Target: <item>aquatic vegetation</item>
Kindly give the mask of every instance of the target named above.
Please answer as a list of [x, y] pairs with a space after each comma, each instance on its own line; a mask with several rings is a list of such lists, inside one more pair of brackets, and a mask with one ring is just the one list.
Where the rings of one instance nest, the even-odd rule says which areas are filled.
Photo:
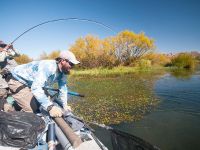
[[124, 121], [132, 121], [140, 119], [147, 113], [151, 111], [158, 103], [158, 101], [155, 97], [152, 90], [152, 84], [153, 80], [141, 78], [139, 75], [128, 75], [124, 76], [105, 78], [96, 78], [74, 77], [70, 78], [70, 87], [75, 90], [75, 88], [78, 92], [83, 93], [87, 96], [82, 99], [78, 99], [74, 100], [74, 97], [71, 103], [72, 107], [75, 113], [83, 118], [88, 121], [95, 121], [99, 123], [110, 124], [117, 124]]

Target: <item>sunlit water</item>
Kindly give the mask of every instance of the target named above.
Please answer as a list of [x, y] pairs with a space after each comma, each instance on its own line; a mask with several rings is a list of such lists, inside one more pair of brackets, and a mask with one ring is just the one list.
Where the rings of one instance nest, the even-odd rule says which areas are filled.
[[[156, 96], [160, 101], [153, 111], [147, 113], [141, 120], [132, 122], [125, 122], [115, 125], [111, 125], [113, 127], [126, 132], [142, 138], [150, 143], [159, 147], [163, 150], [195, 150], [200, 149], [200, 100], [200, 74], [198, 71], [197, 73], [188, 75], [183, 77], [172, 74], [166, 74], [164, 75], [154, 82], [153, 87]], [[112, 149], [109, 134], [106, 130], [96, 127], [96, 134], [104, 143], [110, 149]]]
[[[195, 150], [200, 149], [200, 141], [199, 143], [200, 135], [200, 75], [198, 74], [194, 75], [187, 79], [178, 79], [168, 74], [158, 80], [155, 84], [154, 88], [157, 95], [161, 101], [160, 105], [152, 112], [147, 115], [141, 120], [136, 122], [128, 123], [122, 123], [119, 125], [114, 126], [114, 127], [142, 138], [159, 147], [163, 150]], [[108, 141], [108, 146], [109, 144], [111, 150], [111, 146]]]

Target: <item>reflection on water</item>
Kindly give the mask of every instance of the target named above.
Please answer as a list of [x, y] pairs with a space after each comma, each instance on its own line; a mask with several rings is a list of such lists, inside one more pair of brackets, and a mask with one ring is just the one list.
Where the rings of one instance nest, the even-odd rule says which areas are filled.
[[123, 123], [115, 127], [128, 132], [138, 136], [158, 146], [163, 150], [169, 150], [173, 149], [180, 150], [193, 150], [200, 149], [200, 145], [199, 141], [200, 135], [200, 75], [196, 74], [187, 79], [183, 78], [177, 78], [168, 74], [158, 80], [154, 86], [155, 92], [159, 97], [161, 101], [159, 107], [157, 107], [157, 110], [146, 116], [142, 120], [132, 123]]
[[177, 78], [182, 79], [189, 79], [195, 72], [195, 70], [191, 69], [174, 69], [172, 70], [171, 71], [171, 75]]
[[169, 75], [170, 76], [166, 76], [162, 79], [158, 81], [156, 85], [155, 90], [158, 96], [160, 96], [160, 98], [164, 100], [167, 99], [168, 101], [162, 104], [161, 106], [164, 104], [164, 107], [159, 108], [158, 110], [161, 111], [165, 111], [172, 110], [177, 112], [188, 113], [186, 114], [196, 115], [200, 117], [200, 79], [199, 75], [195, 75], [188, 79], [181, 79], [183, 80], [177, 79], [175, 78]]
[[[82, 78], [74, 80], [71, 84], [75, 83], [80, 85], [77, 87], [80, 93], [86, 93], [88, 105], [83, 104], [87, 102], [83, 100], [78, 101], [84, 107], [79, 107], [94, 114], [94, 118], [100, 116], [94, 111], [90, 111], [89, 108], [95, 109], [104, 108], [103, 113], [109, 110], [108, 116], [112, 116], [113, 109], [109, 108], [114, 108], [118, 111], [122, 110], [121, 114], [128, 112], [128, 116], [135, 115], [135, 114], [146, 115], [139, 120], [135, 121], [131, 121], [122, 115], [116, 120], [109, 119], [110, 123], [122, 122], [119, 124], [112, 125], [113, 127], [139, 137], [159, 147], [163, 150], [195, 150], [200, 149], [200, 145], [199, 141], [200, 137], [200, 72], [178, 73], [166, 74], [158, 79], [149, 76], [137, 75], [106, 79], [99, 78], [95, 79], [88, 79]], [[106, 130], [95, 127], [97, 136], [112, 150], [109, 134]], [[148, 107], [146, 106], [156, 106], [153, 112], [147, 113]], [[130, 101], [139, 98], [143, 99], [147, 98], [146, 104], [140, 101]], [[97, 102], [97, 99], [101, 102], [93, 107], [91, 103]], [[159, 100], [159, 104], [155, 98], [155, 94]], [[140, 109], [146, 111], [135, 111]], [[133, 111], [130, 110], [134, 107]], [[122, 107], [117, 107], [118, 105]]]

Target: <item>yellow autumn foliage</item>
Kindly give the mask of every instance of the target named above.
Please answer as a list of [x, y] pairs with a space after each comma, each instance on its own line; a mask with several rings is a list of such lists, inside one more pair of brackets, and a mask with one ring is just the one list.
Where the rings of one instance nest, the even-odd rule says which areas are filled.
[[32, 60], [28, 55], [24, 54], [23, 54], [19, 56], [14, 58], [17, 63], [20, 64], [25, 64], [31, 62]]
[[48, 59], [54, 59], [58, 57], [59, 57], [60, 51], [53, 51], [48, 55]]
[[41, 54], [39, 59], [42, 60], [50, 59], [51, 60], [56, 58], [59, 57], [60, 51], [56, 50], [57, 51], [53, 51], [49, 54], [48, 54], [45, 52], [44, 52]]
[[113, 37], [113, 39], [115, 47], [116, 55], [119, 61], [124, 64], [127, 65], [131, 64], [134, 61], [138, 59], [146, 53], [155, 49], [154, 40], [147, 37], [144, 32], [137, 34], [131, 31], [126, 30], [121, 32], [117, 35], [118, 36]]
[[77, 59], [81, 61], [81, 63], [82, 67], [87, 68], [87, 67], [91, 68], [103, 66], [103, 67], [112, 66], [115, 61], [115, 60], [111, 47], [112, 47], [108, 41], [109, 41], [109, 39], [101, 40], [97, 37], [95, 37], [91, 35], [88, 35], [84, 38], [80, 38], [76, 41], [74, 45], [71, 46], [70, 50], [76, 55]]
[[153, 39], [148, 38], [143, 32], [138, 34], [135, 33], [131, 31], [126, 30], [122, 32], [121, 32], [115, 36], [106, 38], [104, 39], [100, 39], [97, 37], [91, 35], [87, 35], [86, 37], [77, 39], [75, 43], [75, 44], [72, 45], [70, 49], [77, 57], [82, 63], [82, 67], [84, 68], [105, 67], [112, 67], [118, 65], [128, 65], [132, 63], [136, 60], [138, 59], [146, 53], [154, 49], [155, 47]]
[[153, 53], [149, 53], [145, 55], [144, 54], [143, 59], [150, 60], [152, 65], [160, 65], [164, 66], [169, 63], [171, 62], [171, 56], [165, 54]]

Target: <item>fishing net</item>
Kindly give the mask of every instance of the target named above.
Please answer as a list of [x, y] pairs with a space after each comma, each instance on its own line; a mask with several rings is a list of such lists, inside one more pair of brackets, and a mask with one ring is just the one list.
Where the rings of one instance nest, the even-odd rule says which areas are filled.
[[150, 144], [142, 139], [133, 135], [123, 132], [120, 131], [115, 129], [114, 129], [109, 130], [111, 131], [111, 137], [112, 145], [114, 150], [159, 150], [159, 148]]

